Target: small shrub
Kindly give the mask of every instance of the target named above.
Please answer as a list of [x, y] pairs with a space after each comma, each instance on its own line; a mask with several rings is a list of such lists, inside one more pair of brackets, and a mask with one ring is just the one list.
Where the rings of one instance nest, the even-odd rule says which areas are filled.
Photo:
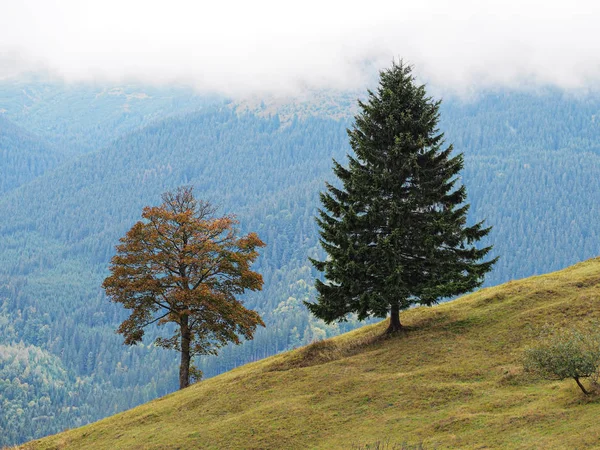
[[600, 363], [600, 333], [597, 328], [591, 329], [556, 329], [545, 327], [536, 346], [526, 349], [524, 357], [524, 367], [527, 372], [534, 373], [546, 379], [556, 380], [573, 379], [585, 395], [592, 393], [581, 383], [581, 378], [589, 378], [594, 389], [597, 387]]
[[203, 371], [199, 369], [192, 363], [189, 368], [190, 384], [193, 384], [201, 381], [203, 376]]

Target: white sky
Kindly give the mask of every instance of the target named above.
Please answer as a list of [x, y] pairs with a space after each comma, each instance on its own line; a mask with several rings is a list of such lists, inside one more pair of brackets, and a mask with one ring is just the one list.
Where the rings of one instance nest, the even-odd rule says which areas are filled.
[[568, 88], [595, 88], [600, 85], [600, 2], [572, 0], [568, 1], [459, 0], [437, 1], [415, 0], [305, 1], [149, 0], [0, 0], [0, 77], [40, 68], [70, 80], [141, 81], [151, 83], [185, 82], [205, 91], [216, 91], [229, 94], [294, 91], [300, 87], [349, 89], [362, 87], [377, 68], [387, 67], [393, 58], [401, 57], [413, 64], [420, 78], [439, 88], [469, 92], [482, 87], [551, 85]]

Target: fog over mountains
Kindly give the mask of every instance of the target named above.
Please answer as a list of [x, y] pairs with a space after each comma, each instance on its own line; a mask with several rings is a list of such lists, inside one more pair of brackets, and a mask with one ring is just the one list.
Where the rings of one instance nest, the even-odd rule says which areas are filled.
[[106, 81], [121, 84], [134, 80], [159, 85], [182, 82], [204, 92], [218, 92], [236, 96], [254, 94], [299, 92], [306, 87], [317, 89], [364, 89], [376, 76], [376, 70], [389, 64], [392, 59], [402, 57], [417, 66], [420, 77], [443, 92], [458, 92], [465, 94], [496, 87], [523, 89], [541, 85], [573, 89], [597, 88], [600, 80], [599, 47], [597, 24], [600, 8], [596, 2], [581, 0], [568, 2], [516, 1], [429, 0], [421, 2], [372, 1], [368, 7], [357, 1], [309, 1], [285, 6], [271, 0], [253, 2], [203, 3], [175, 0], [166, 7], [163, 2], [132, 0], [125, 3], [117, 1], [29, 0], [19, 2], [3, 1], [0, 19], [0, 77], [33, 70], [46, 70], [53, 75], [74, 81]]

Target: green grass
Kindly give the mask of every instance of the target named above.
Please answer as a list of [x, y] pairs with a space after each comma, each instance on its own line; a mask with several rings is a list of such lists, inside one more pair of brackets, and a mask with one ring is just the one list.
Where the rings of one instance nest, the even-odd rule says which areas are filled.
[[568, 325], [600, 318], [600, 259], [594, 259], [551, 274], [511, 282], [481, 291], [432, 308], [417, 308], [401, 314], [408, 331], [391, 338], [381, 338], [387, 323], [367, 326], [347, 334], [247, 365], [102, 421], [26, 444], [22, 449], [192, 449], [421, 448], [427, 449], [458, 448], [471, 449], [494, 448], [569, 449], [600, 448], [600, 398], [584, 398], [573, 381], [551, 382], [534, 379], [523, 373], [520, 363], [523, 351], [543, 324]]

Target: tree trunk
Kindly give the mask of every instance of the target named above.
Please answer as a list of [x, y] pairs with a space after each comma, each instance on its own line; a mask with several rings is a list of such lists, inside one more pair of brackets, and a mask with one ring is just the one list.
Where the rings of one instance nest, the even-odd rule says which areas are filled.
[[574, 377], [574, 379], [578, 385], [585, 395], [589, 395], [591, 393], [587, 391], [579, 380], [579, 378], [578, 377]]
[[189, 386], [190, 376], [190, 372], [189, 372], [191, 360], [190, 355], [190, 341], [191, 333], [189, 329], [189, 319], [187, 315], [184, 315], [181, 319], [180, 323], [181, 341], [181, 357], [179, 377], [179, 381], [180, 385], [179, 389], [183, 389]]
[[390, 316], [390, 323], [386, 331], [386, 335], [400, 331], [402, 328], [399, 315], [400, 313], [399, 306], [396, 302], [391, 305]]

